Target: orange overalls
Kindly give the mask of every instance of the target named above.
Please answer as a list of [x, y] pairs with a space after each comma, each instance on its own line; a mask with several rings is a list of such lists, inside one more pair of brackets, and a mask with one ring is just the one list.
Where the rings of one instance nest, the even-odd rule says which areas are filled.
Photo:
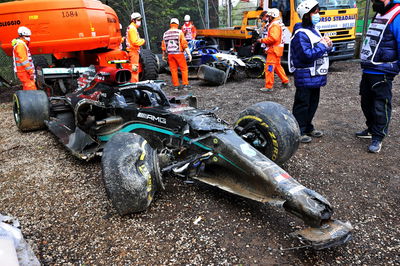
[[187, 41], [194, 40], [195, 40], [197, 34], [197, 30], [195, 26], [190, 22], [188, 24], [186, 23], [185, 22], [181, 29], [183, 32]]
[[14, 71], [21, 82], [24, 90], [37, 90], [35, 83], [35, 70], [32, 58], [28, 47], [25, 40], [17, 38], [12, 41], [13, 51]]
[[189, 85], [188, 78], [188, 68], [185, 56], [183, 51], [188, 48], [188, 44], [182, 31], [178, 29], [178, 25], [172, 23], [169, 30], [164, 33], [163, 37], [162, 46], [162, 50], [168, 52], [168, 63], [170, 68], [172, 79], [172, 83], [174, 87], [179, 87], [178, 71], [178, 67], [180, 68], [182, 76], [182, 85]]
[[282, 28], [279, 23], [280, 23], [279, 18], [275, 18], [272, 22], [269, 23], [268, 28], [268, 34], [266, 38], [261, 39], [261, 42], [266, 44], [267, 46], [265, 50], [267, 56], [265, 68], [265, 88], [272, 89], [274, 82], [274, 72], [276, 72], [279, 77], [282, 81], [282, 83], [289, 83], [289, 80], [281, 64], [281, 56], [283, 55], [284, 45], [282, 37]]
[[137, 28], [139, 27], [133, 22], [128, 26], [126, 36], [126, 48], [129, 53], [130, 62], [132, 66], [132, 73], [131, 82], [134, 83], [139, 81], [139, 74], [140, 70], [139, 59], [140, 46], [141, 46], [145, 43], [145, 39], [140, 38]]

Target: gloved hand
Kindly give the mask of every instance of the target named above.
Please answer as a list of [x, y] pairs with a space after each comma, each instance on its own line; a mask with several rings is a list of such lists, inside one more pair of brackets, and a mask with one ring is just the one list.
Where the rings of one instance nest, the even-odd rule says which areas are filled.
[[35, 80], [35, 75], [34, 74], [30, 74], [30, 80]]
[[133, 72], [137, 72], [138, 70], [138, 65], [132, 65], [132, 70]]
[[188, 61], [189, 62], [193, 61], [192, 60], [192, 56], [188, 47], [187, 49], [186, 47], [185, 51], [187, 55]]
[[165, 62], [166, 61], [168, 60], [168, 57], [166, 53], [163, 53], [162, 58]]

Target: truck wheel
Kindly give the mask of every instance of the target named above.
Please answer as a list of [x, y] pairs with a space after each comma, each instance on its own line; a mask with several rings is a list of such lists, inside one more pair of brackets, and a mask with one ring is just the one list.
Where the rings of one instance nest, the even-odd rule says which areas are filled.
[[207, 82], [208, 83], [215, 85], [221, 85], [224, 83], [225, 79], [225, 72], [217, 68], [206, 65], [202, 64], [204, 65], [200, 65], [197, 75], [199, 79], [201, 79]]
[[35, 65], [36, 79], [35, 84], [38, 89], [44, 90], [46, 89], [45, 82], [42, 72], [42, 68], [48, 68], [49, 66], [47, 59], [42, 55], [36, 55], [32, 56], [34, 67]]
[[111, 138], [107, 143], [103, 151], [102, 162], [102, 167], [103, 179], [107, 194], [113, 205], [120, 215], [125, 215], [146, 210], [152, 201], [156, 191], [160, 186], [160, 172], [158, 164], [158, 158], [156, 152], [150, 146], [145, 139], [139, 135], [131, 133], [118, 133]]
[[150, 51], [152, 50], [145, 49], [141, 49], [140, 54], [140, 63], [142, 66], [142, 71], [139, 75], [139, 79], [140, 81], [147, 80], [157, 80], [158, 76], [158, 68], [156, 56]]
[[157, 71], [159, 74], [164, 73], [166, 72], [166, 68], [168, 65], [168, 63], [162, 59], [162, 54], [156, 54], [155, 59], [156, 57], [157, 67]]
[[261, 102], [251, 106], [240, 113], [237, 121], [235, 124], [235, 131], [245, 140], [254, 147], [273, 161], [278, 164], [284, 163], [286, 161], [295, 153], [299, 145], [300, 131], [297, 121], [294, 117], [286, 108], [279, 104], [274, 102]]
[[265, 74], [265, 69], [266, 59], [264, 56], [260, 55], [256, 55], [249, 58], [249, 60], [245, 63], [247, 64], [246, 73], [249, 78], [263, 78]]
[[41, 55], [35, 55], [31, 58], [33, 59], [33, 63], [35, 67], [48, 68], [49, 66], [49, 64], [46, 58], [47, 57], [45, 57]]
[[65, 58], [63, 59], [57, 60], [55, 64], [57, 68], [58, 67], [62, 67], [69, 68], [73, 66], [76, 67], [81, 67], [81, 64], [77, 58]]
[[27, 131], [41, 129], [45, 127], [44, 121], [49, 119], [49, 101], [47, 96], [45, 92], [41, 90], [25, 91], [21, 90], [16, 92], [13, 96], [13, 111], [15, 122], [18, 128], [23, 131]]

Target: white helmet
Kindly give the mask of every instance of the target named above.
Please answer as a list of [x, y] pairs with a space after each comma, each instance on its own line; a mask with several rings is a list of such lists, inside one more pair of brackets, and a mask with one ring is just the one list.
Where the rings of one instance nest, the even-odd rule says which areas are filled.
[[190, 19], [190, 15], [185, 15], [184, 18], [185, 23], [186, 22], [190, 21], [191, 17]]
[[31, 36], [31, 30], [28, 28], [24, 26], [22, 26], [18, 28], [18, 32], [19, 36]]
[[171, 24], [175, 24], [179, 25], [179, 20], [176, 18], [171, 18], [170, 23]]
[[300, 18], [303, 19], [303, 16], [309, 12], [316, 6], [320, 3], [316, 0], [305, 0], [299, 4], [296, 11], [299, 15]]
[[135, 12], [131, 14], [131, 20], [135, 20], [140, 19], [142, 18], [140, 13]]
[[268, 9], [267, 11], [267, 15], [272, 17], [275, 18], [279, 17], [280, 15], [280, 11], [276, 8], [271, 8], [273, 9]]

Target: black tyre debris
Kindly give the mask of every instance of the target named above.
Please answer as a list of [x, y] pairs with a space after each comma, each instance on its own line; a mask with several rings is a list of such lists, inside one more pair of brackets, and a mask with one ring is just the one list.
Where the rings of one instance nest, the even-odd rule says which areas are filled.
[[224, 83], [225, 79], [225, 72], [217, 68], [206, 65], [200, 65], [198, 72], [198, 78], [207, 82], [208, 83], [215, 85], [221, 85]]
[[261, 102], [251, 106], [240, 113], [236, 123], [235, 124], [235, 131], [254, 147], [276, 163], [279, 164], [283, 163], [289, 159], [297, 151], [299, 144], [300, 130], [297, 122], [293, 115], [283, 106], [274, 102]]
[[113, 205], [120, 215], [125, 215], [146, 210], [152, 201], [155, 193], [160, 184], [158, 180], [160, 175], [157, 156], [156, 152], [152, 149], [145, 139], [136, 134], [130, 133], [116, 133], [108, 142], [103, 150], [102, 165], [103, 179], [107, 194]]
[[45, 128], [44, 120], [49, 120], [49, 101], [47, 96], [45, 92], [41, 90], [27, 91], [21, 91], [16, 92], [13, 96], [13, 112], [15, 121], [18, 128], [23, 131], [27, 131], [40, 129]]

